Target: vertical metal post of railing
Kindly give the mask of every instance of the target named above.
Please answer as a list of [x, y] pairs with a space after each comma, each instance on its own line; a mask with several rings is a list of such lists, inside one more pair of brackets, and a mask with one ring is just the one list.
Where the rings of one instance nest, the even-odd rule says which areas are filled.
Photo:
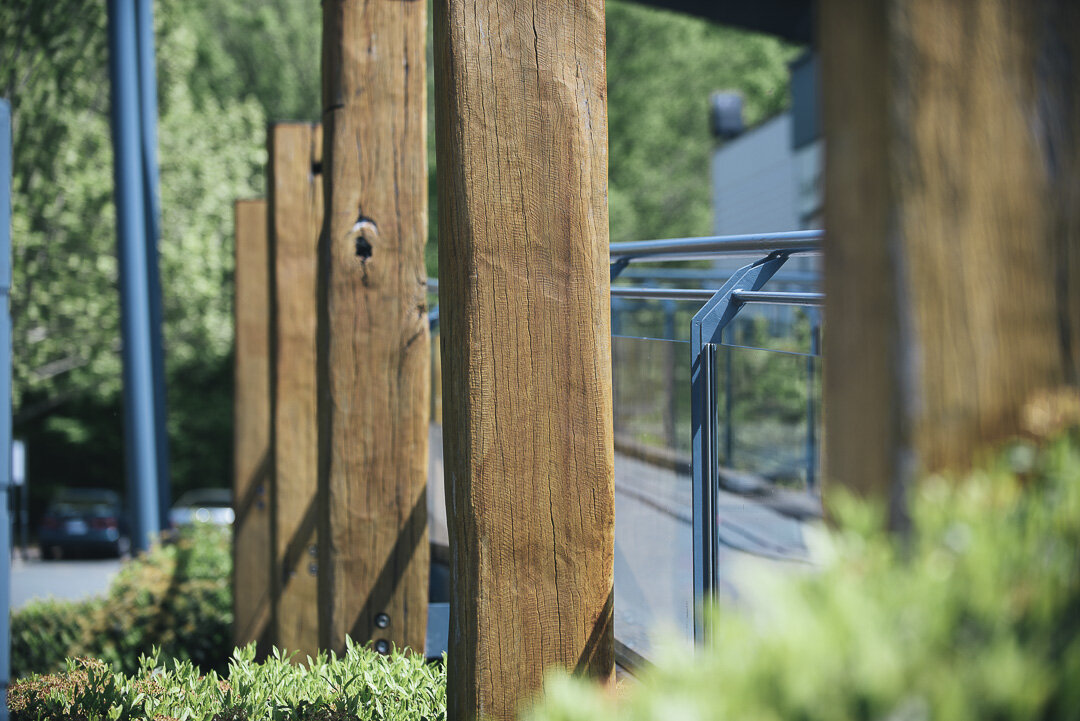
[[665, 422], [665, 441], [671, 449], [677, 448], [677, 422], [678, 416], [676, 372], [675, 368], [678, 361], [677, 346], [675, 342], [675, 324], [676, 302], [672, 300], [663, 300], [664, 324], [663, 338], [668, 341], [664, 346], [668, 349], [665, 359], [665, 392], [668, 401]]
[[810, 323], [810, 354], [807, 358], [807, 416], [806, 447], [806, 482], [808, 491], [813, 491], [817, 485], [817, 451], [815, 393], [814, 392], [817, 360], [820, 356], [820, 315], [817, 309], [808, 309], [807, 313]]
[[728, 327], [721, 330], [720, 342], [724, 344], [726, 339], [726, 345], [724, 349], [725, 373], [725, 386], [724, 409], [725, 416], [724, 445], [724, 462], [727, 467], [733, 467], [734, 439], [734, 404], [733, 361], [734, 327]]
[[620, 366], [619, 362], [621, 347], [619, 338], [623, 332], [623, 313], [625, 309], [625, 300], [613, 296], [611, 300], [611, 316], [610, 325], [612, 337], [611, 341], [613, 414], [613, 429], [617, 434], [622, 430], [621, 415], [622, 411], [620, 400], [620, 384], [615, 374]]
[[7, 700], [7, 690], [10, 678], [10, 572], [11, 552], [9, 494], [11, 479], [12, 416], [11, 411], [11, 342], [10, 313], [8, 299], [11, 280], [11, 190], [12, 162], [11, 109], [8, 101], [0, 98], [0, 530], [0, 634], [0, 721], [7, 721], [9, 714]]
[[153, 380], [156, 456], [160, 527], [167, 527], [171, 498], [168, 439], [166, 417], [166, 386], [164, 365], [162, 292], [160, 278], [158, 245], [160, 240], [161, 216], [159, 194], [159, 170], [157, 154], [157, 125], [158, 121], [153, 9], [153, 0], [138, 0], [136, 13], [138, 62], [140, 133], [143, 182], [143, 199], [146, 233], [146, 259], [150, 323], [149, 334]]
[[25, 478], [22, 479], [20, 484], [19, 479], [14, 477], [14, 472], [12, 472], [11, 483], [17, 485], [19, 492], [19, 509], [18, 509], [20, 533], [20, 544], [22, 557], [24, 560], [28, 558], [28, 546], [29, 494]]
[[148, 282], [147, 277], [146, 226], [140, 146], [139, 98], [137, 68], [135, 4], [129, 0], [107, 0], [116, 214], [120, 279], [125, 418], [124, 422], [126, 467], [130, 508], [133, 512], [133, 547], [145, 551], [150, 539], [160, 531], [157, 476], [156, 443]]
[[694, 586], [694, 637], [700, 644], [706, 637], [704, 614], [706, 602], [715, 596], [716, 589], [716, 527], [715, 508], [716, 484], [714, 423], [709, 418], [715, 418], [716, 407], [715, 378], [715, 344], [701, 342], [698, 317], [695, 316], [692, 338], [691, 396], [693, 513], [692, 517]]

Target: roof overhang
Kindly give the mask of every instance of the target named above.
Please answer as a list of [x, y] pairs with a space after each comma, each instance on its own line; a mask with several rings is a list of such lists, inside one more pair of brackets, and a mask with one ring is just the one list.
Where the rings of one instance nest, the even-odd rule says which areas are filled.
[[813, 34], [814, 0], [635, 0], [639, 3], [681, 12], [704, 18], [722, 24], [774, 35], [790, 42], [801, 44], [812, 44]]

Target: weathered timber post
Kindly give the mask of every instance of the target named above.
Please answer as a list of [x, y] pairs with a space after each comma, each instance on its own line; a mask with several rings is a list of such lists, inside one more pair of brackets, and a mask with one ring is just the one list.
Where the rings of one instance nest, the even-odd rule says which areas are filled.
[[862, 492], [885, 493], [893, 499], [891, 523], [904, 528], [906, 484], [920, 471], [964, 467], [985, 446], [1018, 433], [1038, 431], [1031, 425], [1054, 404], [1054, 392], [1075, 393], [1080, 370], [1080, 151], [1080, 6], [1052, 0], [1017, 3], [1004, 0], [875, 0], [825, 0], [820, 18], [826, 144], [826, 405], [827, 477]]
[[429, 553], [425, 496], [430, 382], [424, 248], [426, 235], [427, 191], [425, 92], [425, 3], [324, 0], [323, 50], [326, 220], [320, 245], [319, 341], [320, 637], [323, 647], [342, 651], [346, 635], [361, 643], [373, 640], [376, 650], [409, 647], [422, 654], [426, 634]]
[[299, 652], [298, 659], [319, 649], [318, 623], [317, 492], [316, 304], [317, 246], [322, 221], [321, 132], [317, 125], [291, 123], [272, 125], [269, 135], [269, 204], [272, 289], [272, 354], [271, 358], [274, 478], [272, 500], [272, 527], [274, 552], [273, 583], [274, 642], [280, 647]]
[[448, 689], [449, 719], [512, 718], [523, 702], [540, 689], [543, 671], [552, 664], [608, 680], [613, 670], [612, 616], [614, 507], [608, 228], [604, 3], [600, 0], [553, 2], [436, 0], [434, 5], [440, 248], [440, 318], [442, 342], [444, 436], [451, 553], [451, 616]]
[[233, 536], [233, 562], [234, 643], [241, 646], [256, 641], [260, 657], [268, 651], [271, 611], [270, 578], [272, 559], [270, 547], [270, 514], [268, 503], [271, 479], [270, 436], [270, 345], [269, 334], [270, 306], [267, 207], [265, 200], [240, 200], [235, 205], [235, 338], [234, 471], [233, 489], [235, 514]]

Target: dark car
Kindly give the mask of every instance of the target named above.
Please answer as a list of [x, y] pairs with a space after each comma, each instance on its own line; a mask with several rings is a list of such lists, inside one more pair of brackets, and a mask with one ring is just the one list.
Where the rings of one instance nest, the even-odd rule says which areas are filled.
[[48, 559], [77, 555], [104, 554], [120, 557], [130, 550], [128, 528], [119, 494], [113, 491], [102, 489], [67, 489], [60, 492], [46, 510], [39, 528], [39, 542], [43, 558]]

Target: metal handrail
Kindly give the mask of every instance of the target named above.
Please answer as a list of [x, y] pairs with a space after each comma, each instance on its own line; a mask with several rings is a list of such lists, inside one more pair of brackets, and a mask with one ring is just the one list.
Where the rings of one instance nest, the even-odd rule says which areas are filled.
[[696, 301], [707, 302], [715, 293], [714, 289], [660, 288], [625, 286], [612, 286], [611, 291], [611, 296], [621, 298], [669, 300], [684, 301]]
[[[621, 265], [633, 260], [646, 259], [657, 261], [670, 260], [685, 260], [706, 256], [729, 255], [742, 255], [750, 253], [769, 254], [779, 252], [797, 253], [820, 251], [824, 233], [821, 229], [770, 233], [698, 237], [610, 243], [609, 250], [611, 263]], [[666, 289], [655, 289], [655, 294], [642, 295], [647, 291], [639, 289], [633, 293], [612, 288], [613, 296], [697, 300], [709, 298], [692, 290]], [[428, 278], [427, 283], [428, 292], [437, 293], [439, 285], [438, 278]]]
[[805, 252], [819, 250], [824, 233], [821, 229], [774, 233], [684, 238], [642, 241], [617, 242], [610, 244], [610, 257], [612, 262], [662, 256], [673, 259], [679, 256], [696, 256], [704, 254], [723, 254], [770, 253], [778, 251]]
[[[612, 286], [611, 291], [612, 297], [635, 299], [646, 299], [706, 302], [714, 296], [717, 291], [710, 289], [665, 288], [625, 286]], [[750, 303], [788, 305], [819, 306], [824, 303], [824, 295], [820, 293], [794, 292], [734, 291], [731, 298], [736, 302], [742, 304]]]
[[736, 290], [731, 293], [733, 301], [743, 304], [747, 303], [818, 306], [822, 305], [824, 300], [824, 294], [820, 293], [765, 291]]
[[[707, 268], [676, 268], [651, 266], [653, 267], [628, 267], [619, 274], [619, 279], [623, 281], [662, 281], [666, 282], [683, 281], [697, 281], [703, 283], [715, 283], [718, 288], [737, 270], [733, 268], [726, 270], [713, 267]], [[782, 270], [773, 277], [772, 282], [778, 283], [812, 285], [821, 282], [821, 273], [813, 271], [792, 271]]]

